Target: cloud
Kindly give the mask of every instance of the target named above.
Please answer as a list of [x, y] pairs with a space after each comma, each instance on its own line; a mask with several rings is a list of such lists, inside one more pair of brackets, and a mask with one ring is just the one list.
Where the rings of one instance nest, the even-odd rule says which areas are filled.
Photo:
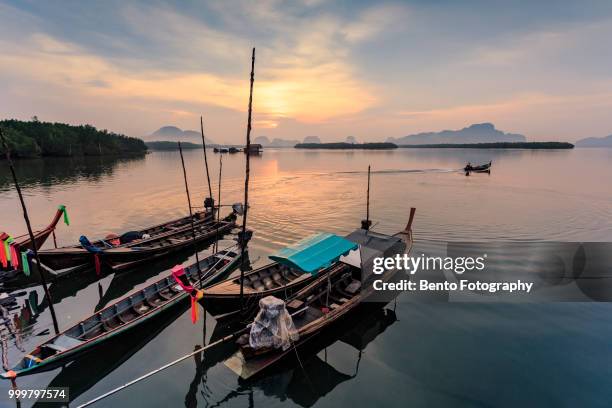
[[432, 128], [464, 126], [472, 121], [500, 121], [515, 131], [528, 134], [570, 133], [582, 124], [595, 134], [612, 125], [609, 118], [601, 112], [609, 96], [601, 90], [610, 85], [612, 58], [606, 39], [612, 35], [611, 17], [603, 11], [570, 18], [563, 4], [551, 12], [534, 5], [519, 9], [506, 5], [501, 12], [484, 2], [475, 14], [472, 8], [445, 4], [434, 7], [391, 2], [332, 4], [316, 0], [297, 1], [261, 0], [255, 8], [249, 0], [181, 4], [132, 2], [101, 7], [77, 4], [61, 9], [43, 4], [35, 8], [25, 2], [11, 7], [0, 1], [0, 84], [5, 92], [1, 102], [6, 114], [27, 117], [47, 111], [53, 114], [50, 120], [81, 122], [93, 117], [106, 128], [146, 133], [169, 119], [186, 128], [202, 112], [225, 134], [224, 127], [235, 129], [247, 108], [250, 48], [257, 45], [254, 115], [255, 126], [270, 130], [269, 135], [283, 137], [290, 133], [332, 135], [355, 134], [365, 141]]
[[[10, 51], [0, 63], [0, 69], [13, 77], [72, 88], [87, 97], [103, 97], [110, 99], [138, 101], [145, 104], [147, 100], [165, 101], [170, 108], [173, 103], [203, 103], [240, 111], [245, 111], [247, 97], [248, 39], [212, 28], [200, 21], [167, 8], [154, 8], [138, 9], [128, 5], [119, 12], [136, 37], [145, 37], [156, 44], [157, 52], [171, 55], [175, 59], [212, 59], [224, 64], [216, 69], [200, 72], [189, 63], [181, 70], [174, 64], [168, 69], [136, 59], [102, 56], [78, 44], [60, 39], [43, 32], [31, 33], [19, 47], [13, 46], [6, 40], [2, 47]], [[352, 114], [368, 108], [377, 101], [370, 86], [356, 78], [350, 63], [347, 59], [348, 49], [344, 42], [337, 39], [339, 33], [349, 36], [352, 41], [371, 35], [380, 28], [383, 17], [371, 11], [366, 12], [362, 21], [348, 25], [339, 24], [337, 19], [324, 15], [308, 21], [301, 21], [291, 16], [283, 18], [271, 7], [257, 7], [256, 18], [268, 24], [268, 28], [277, 32], [276, 41], [259, 49], [256, 71], [255, 100], [257, 114], [272, 118], [290, 117], [303, 122], [325, 121], [337, 116]], [[286, 36], [287, 24], [296, 23], [292, 35]], [[229, 65], [229, 75], [222, 72]], [[165, 54], [161, 59], [168, 60], [169, 56]], [[350, 27], [347, 31], [337, 27]]]
[[395, 31], [394, 27], [398, 26], [400, 27], [406, 24], [409, 18], [408, 8], [395, 4], [386, 5], [382, 4], [367, 9], [361, 14], [357, 20], [346, 23], [341, 30], [342, 33], [349, 42], [357, 42], [366, 40], [375, 36], [385, 30], [386, 32]]

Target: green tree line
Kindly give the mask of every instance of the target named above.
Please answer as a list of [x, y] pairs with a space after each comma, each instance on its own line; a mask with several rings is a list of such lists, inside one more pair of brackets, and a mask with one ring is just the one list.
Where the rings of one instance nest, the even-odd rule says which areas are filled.
[[[32, 121], [22, 121], [13, 119], [0, 121], [0, 126], [7, 140], [12, 156], [22, 158], [49, 156], [89, 156], [135, 154], [141, 154], [146, 152], [147, 148], [144, 142], [140, 139], [126, 136], [104, 130], [99, 130], [92, 126], [86, 125], [75, 126], [62, 123], [39, 122], [35, 116]], [[0, 146], [0, 150], [4, 156], [4, 146]]]

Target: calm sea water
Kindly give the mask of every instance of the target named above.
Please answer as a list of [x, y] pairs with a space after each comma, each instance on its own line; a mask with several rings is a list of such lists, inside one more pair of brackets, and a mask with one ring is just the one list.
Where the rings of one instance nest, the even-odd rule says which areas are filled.
[[[612, 306], [607, 303], [560, 303], [508, 304], [419, 302], [406, 293], [385, 308], [363, 310], [317, 340], [310, 347], [255, 382], [242, 382], [221, 363], [234, 351], [229, 344], [183, 362], [98, 404], [105, 407], [132, 404], [143, 406], [368, 406], [380, 404], [387, 406], [609, 406], [612, 398]], [[313, 232], [324, 230], [341, 234], [351, 232], [365, 216], [366, 170], [372, 165], [371, 214], [376, 230], [392, 234], [404, 226], [411, 206], [418, 208], [414, 226], [417, 249], [448, 241], [612, 241], [612, 150], [522, 151], [418, 149], [374, 152], [270, 150], [252, 160], [249, 227], [256, 231], [250, 246], [250, 259], [255, 266], [266, 263], [266, 255]], [[150, 225], [186, 214], [187, 207], [178, 152], [155, 152], [143, 158], [119, 160], [104, 158], [27, 160], [16, 163], [34, 226], [45, 226], [59, 204], [67, 205], [72, 225], [58, 227], [58, 244], [73, 244], [83, 233], [91, 238]], [[185, 354], [222, 334], [212, 318], [192, 326], [187, 309], [178, 310], [172, 315], [81, 359], [56, 370], [17, 379], [20, 389], [69, 386], [73, 407]], [[173, 262], [189, 261], [186, 256], [97, 281], [92, 276], [50, 285], [61, 328], [65, 328], [115, 299], [164, 275]], [[50, 319], [40, 286], [19, 297], [20, 307], [32, 292], [38, 293], [40, 315], [20, 314], [21, 345], [9, 339], [9, 360], [12, 365], [22, 353], [18, 347], [28, 350], [48, 337]], [[0, 163], [0, 229], [16, 234], [26, 231], [5, 163]], [[222, 203], [241, 202], [244, 184], [244, 155], [223, 155]], [[201, 202], [207, 193], [202, 152], [197, 150], [184, 154], [193, 202]], [[493, 161], [493, 173], [465, 176], [459, 169], [468, 161], [477, 163]], [[209, 154], [215, 197], [220, 155]], [[0, 406], [15, 405], [6, 398], [9, 382], [0, 382]]]

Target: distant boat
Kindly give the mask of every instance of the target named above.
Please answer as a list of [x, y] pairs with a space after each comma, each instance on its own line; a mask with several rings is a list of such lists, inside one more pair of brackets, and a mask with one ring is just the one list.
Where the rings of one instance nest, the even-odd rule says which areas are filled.
[[225, 147], [221, 147], [217, 148], [216, 147], [212, 150], [216, 153], [228, 153], [229, 151], [229, 149]]
[[240, 152], [240, 149], [239, 149], [235, 147], [231, 147], [227, 150], [229, 150], [229, 153], [236, 153]]
[[246, 153], [256, 155], [261, 154], [263, 150], [263, 146], [260, 144], [250, 144], [248, 151], [247, 150], [245, 147], [244, 152]]
[[464, 167], [464, 171], [467, 173], [472, 172], [489, 172], [492, 164], [492, 160], [488, 163], [477, 166], [473, 166], [469, 163]]

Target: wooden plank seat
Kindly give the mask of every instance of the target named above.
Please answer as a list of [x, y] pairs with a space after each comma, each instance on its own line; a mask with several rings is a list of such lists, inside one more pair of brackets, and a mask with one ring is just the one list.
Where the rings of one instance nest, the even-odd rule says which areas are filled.
[[278, 272], [274, 272], [271, 277], [277, 283], [281, 285], [288, 283], [288, 280], [285, 278], [277, 271]]
[[163, 290], [158, 292], [158, 295], [163, 298], [163, 299], [168, 300], [172, 299], [173, 295], [167, 288]]
[[262, 279], [264, 287], [269, 290], [274, 288], [275, 287], [279, 286], [277, 285], [275, 285], [272, 279], [268, 276]]
[[301, 309], [304, 307], [304, 302], [298, 299], [294, 299], [286, 305], [287, 310], [292, 314]]
[[113, 317], [102, 321], [103, 328], [107, 331], [111, 331], [120, 326], [124, 323], [122, 322], [115, 317], [117, 316], [113, 316]]
[[132, 306], [132, 310], [138, 314], [139, 315], [141, 315], [146, 313], [152, 308], [149, 306], [145, 304], [147, 303], [144, 302], [140, 303], [140, 304]]
[[155, 308], [160, 304], [164, 302], [165, 300], [157, 296], [153, 297], [150, 297], [145, 299], [145, 301], [150, 307]]
[[259, 280], [256, 281], [252, 283], [252, 287], [257, 291], [263, 291], [265, 288], [264, 284]]
[[336, 296], [332, 294], [331, 293], [329, 299], [337, 303], [342, 304], [347, 302], [348, 300], [347, 298], [343, 297]]
[[186, 239], [168, 238], [168, 241], [172, 243], [173, 244], [179, 244], [183, 243], [187, 241]]

